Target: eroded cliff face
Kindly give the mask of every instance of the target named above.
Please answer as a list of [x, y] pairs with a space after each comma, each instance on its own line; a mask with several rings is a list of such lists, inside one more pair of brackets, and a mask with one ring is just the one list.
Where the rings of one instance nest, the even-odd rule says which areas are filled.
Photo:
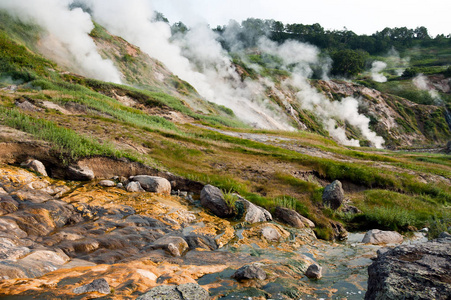
[[[444, 107], [432, 105], [420, 105], [403, 98], [383, 93], [377, 90], [350, 82], [330, 80], [332, 81], [319, 80], [313, 83], [315, 87], [331, 99], [349, 97], [353, 97], [359, 100], [359, 111], [371, 119], [370, 125], [372, 129], [385, 139], [385, 145], [389, 147], [430, 145], [435, 143], [442, 144], [451, 137], [451, 132], [446, 120], [446, 110]], [[353, 134], [359, 135], [358, 131], [352, 130]]]

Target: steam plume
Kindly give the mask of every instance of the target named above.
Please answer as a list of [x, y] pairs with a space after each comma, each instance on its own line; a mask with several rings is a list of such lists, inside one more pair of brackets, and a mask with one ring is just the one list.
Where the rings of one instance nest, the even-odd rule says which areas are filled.
[[380, 61], [374, 61], [372, 64], [371, 72], [371, 76], [374, 81], [379, 82], [386, 82], [387, 80], [387, 78], [382, 74], [381, 73], [387, 66], [388, 65], [384, 62]]
[[55, 55], [59, 56], [59, 62], [67, 62], [67, 53], [73, 60], [70, 65], [75, 68], [83, 75], [107, 81], [120, 83], [120, 74], [116, 69], [111, 61], [102, 59], [97, 51], [96, 46], [92, 39], [88, 35], [94, 27], [89, 14], [85, 13], [79, 8], [71, 10], [68, 8], [71, 1], [49, 0], [35, 0], [31, 1], [23, 0], [2, 0], [0, 3], [0, 9], [4, 9], [24, 22], [35, 22], [45, 29], [48, 33], [41, 42], [44, 45], [51, 46], [46, 49], [53, 48]]

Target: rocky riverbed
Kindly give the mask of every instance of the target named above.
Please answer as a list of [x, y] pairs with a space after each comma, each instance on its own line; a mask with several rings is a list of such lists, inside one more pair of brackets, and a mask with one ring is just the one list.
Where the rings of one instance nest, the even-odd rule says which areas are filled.
[[[346, 241], [338, 243], [317, 240], [308, 222], [304, 220], [303, 228], [296, 228], [273, 221], [269, 213], [241, 198], [245, 212], [242, 216], [228, 219], [218, 217], [203, 207], [197, 195], [182, 191], [176, 191], [169, 195], [167, 190], [130, 192], [126, 189], [131, 182], [140, 182], [142, 178], [134, 177], [128, 179], [117, 177], [110, 180], [94, 180], [83, 182], [56, 180], [22, 168], [4, 165], [0, 169], [0, 295], [6, 299], [90, 299], [99, 297], [106, 299], [158, 299], [156, 295], [176, 295], [182, 299], [244, 299], [363, 299], [367, 288], [367, 268], [382, 245], [362, 244], [363, 234], [350, 234]], [[234, 275], [239, 268], [249, 265], [259, 269], [266, 275], [243, 280]], [[304, 274], [309, 266], [317, 263], [322, 269], [321, 280], [310, 279]], [[424, 235], [418, 233], [415, 242], [424, 241]], [[405, 238], [404, 243], [413, 243]]]

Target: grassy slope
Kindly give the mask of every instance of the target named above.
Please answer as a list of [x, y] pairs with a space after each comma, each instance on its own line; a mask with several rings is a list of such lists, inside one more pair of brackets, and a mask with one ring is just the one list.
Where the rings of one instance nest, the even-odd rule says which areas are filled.
[[[318, 225], [317, 233], [327, 239], [331, 233], [329, 219], [340, 219], [357, 228], [372, 226], [390, 229], [406, 230], [411, 226], [419, 227], [450, 218], [451, 187], [439, 180], [439, 176], [451, 179], [451, 164], [449, 156], [438, 154], [416, 153], [399, 153], [369, 149], [353, 149], [341, 146], [319, 135], [301, 132], [293, 133], [262, 131], [252, 131], [260, 134], [282, 136], [292, 140], [285, 142], [262, 143], [233, 137], [188, 124], [174, 124], [161, 117], [149, 115], [138, 109], [125, 106], [108, 95], [111, 90], [120, 90], [147, 108], [157, 107], [180, 112], [192, 117], [199, 122], [216, 126], [224, 125], [237, 125], [233, 119], [221, 116], [208, 116], [192, 112], [179, 99], [160, 92], [142, 91], [125, 86], [112, 85], [71, 75], [64, 75], [49, 69], [58, 69], [52, 63], [34, 54], [13, 40], [4, 32], [0, 32], [0, 49], [7, 49], [0, 58], [2, 76], [7, 75], [27, 82], [14, 94], [4, 91], [0, 91], [0, 123], [31, 133], [36, 137], [50, 142], [67, 162], [88, 156], [101, 155], [116, 157], [127, 157], [160, 167], [189, 178], [217, 185], [225, 191], [236, 191], [252, 201], [269, 209], [279, 205], [295, 208]], [[332, 212], [321, 205], [322, 188], [315, 178], [308, 179], [297, 176], [299, 171], [313, 171], [323, 179], [330, 180], [338, 179], [355, 184], [365, 189], [349, 193], [351, 200], [364, 212], [360, 215], [352, 216]], [[65, 115], [49, 108], [38, 112], [22, 111], [14, 107], [14, 100], [24, 97], [39, 106], [42, 101], [50, 101], [65, 107], [76, 104], [84, 108], [84, 112], [73, 115]], [[432, 178], [428, 184], [419, 175]], [[308, 149], [310, 154], [303, 153], [302, 149]], [[247, 128], [234, 131], [248, 132]]]

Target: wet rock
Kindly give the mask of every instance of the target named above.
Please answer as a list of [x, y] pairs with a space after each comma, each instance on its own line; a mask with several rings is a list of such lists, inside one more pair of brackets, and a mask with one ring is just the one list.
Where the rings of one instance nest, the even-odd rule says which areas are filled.
[[178, 257], [182, 255], [189, 247], [187, 243], [182, 237], [174, 236], [164, 236], [160, 238], [153, 242], [150, 248], [153, 249], [163, 249], [167, 251], [173, 256]]
[[29, 201], [35, 203], [42, 203], [50, 200], [54, 198], [48, 193], [42, 190], [33, 190], [35, 189], [23, 188], [25, 189], [18, 190], [10, 194], [13, 196], [17, 199], [23, 201]]
[[139, 176], [134, 176], [130, 177], [130, 180], [134, 182], [139, 182], [142, 188], [147, 191], [150, 192], [162, 194], [170, 195], [171, 191], [171, 186], [170, 182], [166, 179], [161, 177], [144, 175], [137, 175]]
[[38, 173], [42, 175], [47, 177], [48, 175], [46, 171], [46, 169], [44, 165], [41, 161], [32, 159], [30, 159], [21, 164], [22, 165], [29, 168]]
[[24, 256], [30, 252], [30, 248], [18, 246], [16, 242], [12, 239], [6, 238], [0, 238], [0, 260], [15, 260], [23, 256]]
[[38, 277], [61, 268], [65, 263], [69, 261], [69, 257], [61, 251], [39, 250], [35, 250], [34, 252], [20, 259], [15, 262], [6, 260], [0, 261], [0, 278], [4, 279], [25, 278], [31, 278]]
[[135, 300], [206, 300], [210, 299], [208, 292], [196, 283], [188, 283], [177, 286], [173, 286], [161, 285], [154, 288], [145, 294], [141, 295]]
[[116, 183], [114, 181], [108, 180], [103, 180], [99, 182], [98, 185], [105, 187], [111, 187], [116, 186]]
[[105, 279], [101, 278], [95, 280], [88, 284], [78, 287], [73, 290], [73, 293], [78, 294], [82, 294], [90, 292], [96, 292], [104, 294], [108, 294], [111, 292], [110, 287], [108, 283]]
[[397, 232], [393, 231], [382, 231], [377, 229], [373, 229], [373, 230], [368, 231], [365, 235], [362, 241], [362, 243], [367, 243], [376, 245], [383, 244], [397, 244], [402, 243], [403, 239], [402, 235]]
[[316, 264], [311, 264], [313, 265], [310, 265], [305, 273], [306, 276], [311, 279], [320, 279], [322, 276], [322, 267]]
[[208, 236], [198, 235], [188, 235], [190, 236], [185, 236], [184, 238], [188, 244], [190, 249], [199, 249], [212, 250], [216, 250], [218, 247], [214, 239]]
[[240, 268], [232, 275], [232, 279], [233, 278], [239, 281], [253, 279], [265, 280], [266, 278], [266, 273], [263, 269], [258, 266], [254, 264], [255, 265], [247, 265]]
[[129, 182], [126, 187], [126, 190], [129, 192], [140, 192], [145, 190], [141, 187], [141, 186], [139, 182]]
[[81, 181], [89, 181], [94, 179], [95, 175], [93, 171], [88, 167], [84, 166], [83, 167], [77, 166], [70, 166], [68, 169], [68, 175], [70, 179], [70, 180]]
[[281, 236], [279, 232], [275, 229], [271, 227], [268, 226], [263, 228], [261, 232], [263, 237], [267, 240], [271, 242], [276, 242], [280, 240]]
[[221, 218], [225, 218], [233, 216], [233, 211], [227, 204], [224, 199], [222, 191], [218, 188], [211, 185], [207, 185], [202, 189], [200, 197], [201, 205], [205, 208], [209, 209], [212, 213]]
[[344, 200], [344, 193], [341, 182], [337, 180], [336, 180], [332, 182], [332, 183], [325, 187], [322, 197], [323, 203], [326, 206], [330, 207], [330, 208], [335, 210], [337, 209], [343, 204]]
[[7, 194], [0, 194], [0, 216], [4, 215], [17, 211], [19, 207], [19, 203], [12, 198], [12, 197]]
[[265, 209], [252, 203], [249, 201], [243, 198], [238, 196], [240, 198], [239, 199], [235, 205], [237, 206], [239, 202], [244, 207], [245, 213], [244, 220], [249, 223], [251, 224], [261, 222], [272, 221], [272, 217], [270, 213]]
[[379, 254], [375, 261], [369, 266], [368, 271], [369, 276], [368, 283], [368, 289], [365, 296], [365, 300], [388, 299], [448, 299], [451, 294], [451, 239], [450, 237], [412, 245], [402, 245]]
[[28, 236], [28, 235], [25, 231], [21, 229], [17, 223], [16, 224], [15, 220], [9, 217], [0, 217], [0, 236], [6, 237], [17, 238], [24, 238]]
[[310, 220], [304, 217], [297, 212], [293, 210], [287, 208], [281, 207], [276, 207], [275, 211], [274, 212], [274, 217], [279, 221], [283, 223], [291, 226], [295, 228], [302, 228], [307, 227], [314, 228], [315, 224]]

